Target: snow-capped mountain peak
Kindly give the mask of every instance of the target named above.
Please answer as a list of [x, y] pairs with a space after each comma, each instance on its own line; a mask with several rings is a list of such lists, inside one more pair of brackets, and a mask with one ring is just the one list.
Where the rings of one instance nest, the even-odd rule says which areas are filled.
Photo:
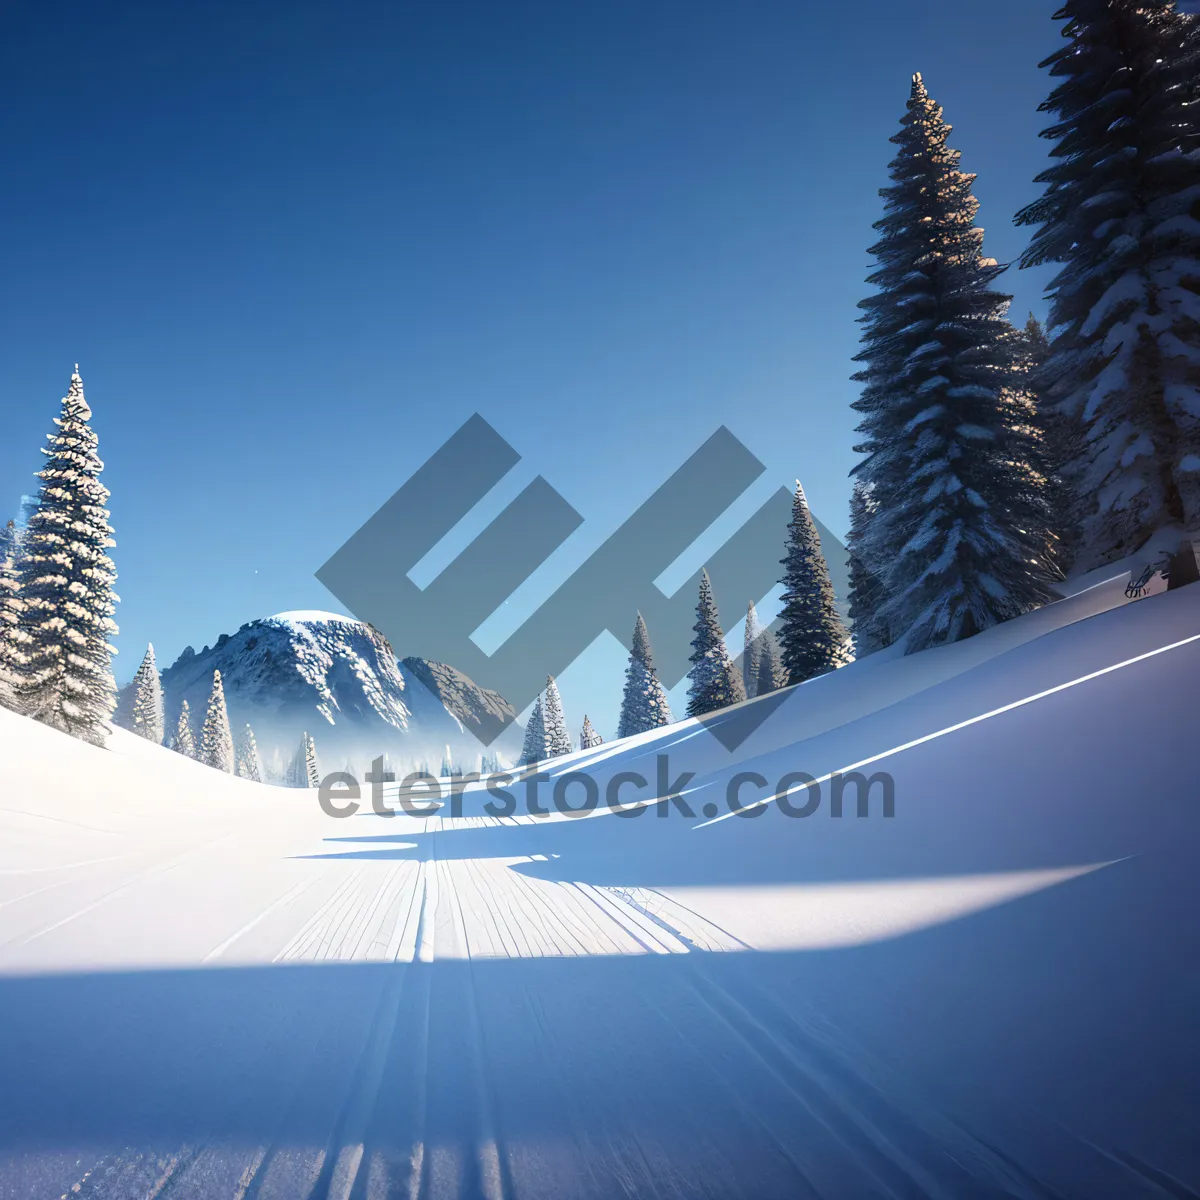
[[[507, 702], [450, 668], [413, 659], [400, 664], [388, 640], [373, 627], [345, 616], [317, 610], [296, 610], [249, 622], [197, 652], [190, 645], [162, 674], [166, 728], [174, 730], [184, 699], [192, 713], [204, 712], [215, 671], [220, 670], [233, 729], [251, 724], [265, 765], [287, 763], [305, 732], [315, 739], [323, 770], [338, 770], [348, 762], [361, 769], [380, 754], [405, 770], [440, 764], [447, 746], [465, 769], [473, 769], [484, 747], [472, 731], [482, 720], [502, 724], [515, 716]], [[132, 705], [131, 687], [123, 690], [117, 722], [126, 725]]]

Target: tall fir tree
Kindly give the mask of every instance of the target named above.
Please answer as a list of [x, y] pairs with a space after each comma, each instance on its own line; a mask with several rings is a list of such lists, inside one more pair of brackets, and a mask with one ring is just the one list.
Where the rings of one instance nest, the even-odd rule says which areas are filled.
[[113, 618], [117, 597], [111, 587], [117, 575], [107, 551], [115, 545], [105, 506], [110, 492], [98, 479], [104, 470], [77, 366], [47, 446], [42, 449], [48, 460], [38, 475], [41, 483], [36, 506], [21, 537], [17, 577], [20, 600], [15, 687], [19, 711], [95, 745], [104, 745], [116, 701], [109, 638], [118, 631]]
[[165, 732], [162, 689], [152, 644], [148, 644], [147, 650], [133, 681], [134, 697], [132, 719], [132, 731], [158, 745], [162, 744]]
[[1042, 374], [1047, 401], [1086, 426], [1086, 446], [1073, 471], [1074, 488], [1082, 506], [1076, 567], [1086, 569], [1133, 554], [1162, 526], [1182, 523], [1193, 529], [1200, 523], [1200, 195], [1200, 126], [1194, 116], [1199, 41], [1195, 20], [1177, 12], [1168, 0], [1067, 0], [1058, 12], [1065, 44], [1041, 64], [1059, 81], [1041, 107], [1058, 119], [1041, 135], [1055, 143], [1052, 165], [1037, 177], [1046, 192], [1017, 215], [1017, 224], [1038, 227], [1020, 265], [1060, 264], [1050, 287], [1049, 323], [1055, 335]]
[[718, 611], [707, 570], [703, 570], [701, 576], [690, 660], [687, 717], [701, 716], [746, 699], [741, 674], [735, 668], [727, 650]]
[[759, 621], [754, 603], [749, 601], [744, 629], [742, 664], [742, 670], [744, 689], [747, 699], [756, 695], [761, 657], [761, 635], [764, 630]]
[[603, 744], [604, 740], [593, 727], [587, 715], [585, 714], [581, 731], [579, 744], [581, 750], [591, 749]]
[[210, 767], [229, 773], [234, 773], [235, 759], [233, 742], [220, 672], [215, 670], [205, 719], [201, 732], [200, 760]]
[[174, 734], [171, 743], [171, 749], [189, 758], [197, 759], [197, 752], [188, 703], [185, 698], [182, 703]]
[[1086, 433], [1081, 417], [1050, 401], [1044, 379], [1044, 368], [1049, 355], [1049, 342], [1041, 323], [1031, 312], [1024, 326], [1016, 333], [1018, 388], [1028, 407], [1035, 446], [1031, 459], [1032, 470], [1041, 476], [1039, 504], [1027, 519], [1045, 526], [1049, 557], [1053, 562], [1057, 575], [1063, 576], [1072, 568], [1078, 548], [1081, 509], [1077, 470], [1086, 446]]
[[16, 569], [17, 540], [14, 522], [10, 520], [0, 531], [0, 705], [14, 709], [18, 707], [16, 691], [18, 666], [21, 660], [19, 616], [21, 607]]
[[818, 534], [801, 485], [797, 480], [788, 532], [782, 583], [784, 588], [780, 618], [780, 637], [783, 664], [790, 684], [797, 684], [843, 665], [848, 634], [836, 609], [835, 596]]
[[571, 753], [572, 747], [562, 707], [560, 694], [555, 679], [549, 675], [543, 695], [543, 706], [542, 711], [544, 735], [544, 757], [549, 758]]
[[864, 388], [854, 406], [863, 416], [856, 476], [871, 488], [875, 508], [856, 549], [867, 567], [880, 575], [884, 601], [878, 613], [893, 640], [904, 636], [907, 652], [959, 639], [1043, 603], [1049, 596], [1037, 533], [1009, 520], [1024, 484], [1011, 469], [1010, 411], [1002, 392], [1013, 379], [1011, 327], [1005, 319], [1009, 298], [991, 287], [1003, 268], [984, 256], [971, 175], [958, 170], [959, 154], [948, 145], [950, 126], [916, 74], [900, 132], [891, 139], [898, 148], [890, 166], [891, 185], [882, 190], [886, 211], [875, 227], [881, 237], [871, 249], [878, 267], [868, 279], [877, 292], [862, 302], [863, 348], [856, 359], [865, 365], [854, 377]]
[[870, 523], [877, 509], [872, 486], [856, 478], [851, 493], [849, 534], [847, 543], [849, 586], [848, 590], [849, 612], [856, 655], [862, 657], [890, 644], [887, 627], [880, 615], [884, 600], [880, 570], [870, 564], [868, 557], [871, 550]]
[[760, 635], [758, 640], [760, 648], [758, 678], [756, 682], [755, 695], [762, 696], [777, 690], [787, 684], [786, 674], [781, 663], [777, 640], [772, 629], [768, 626]]
[[539, 694], [526, 726], [522, 750], [518, 765], [524, 766], [536, 763], [546, 756], [545, 747], [545, 734], [543, 720], [543, 699]]
[[236, 772], [239, 777], [255, 782], [264, 782], [264, 773], [254, 734], [251, 727], [248, 723], [244, 725], [237, 753]]
[[619, 718], [617, 737], [624, 738], [671, 724], [673, 720], [664, 688], [658, 678], [646, 625], [639, 611], [636, 617]]
[[1006, 487], [996, 510], [1005, 528], [1023, 531], [1032, 553], [1036, 555], [1037, 569], [1044, 581], [1062, 576], [1056, 565], [1058, 540], [1051, 528], [1046, 448], [1037, 394], [1033, 384], [1032, 349], [1026, 330], [1009, 325], [1000, 341], [1009, 358], [1007, 379], [999, 394], [1003, 421], [996, 442], [998, 469], [1004, 472]]

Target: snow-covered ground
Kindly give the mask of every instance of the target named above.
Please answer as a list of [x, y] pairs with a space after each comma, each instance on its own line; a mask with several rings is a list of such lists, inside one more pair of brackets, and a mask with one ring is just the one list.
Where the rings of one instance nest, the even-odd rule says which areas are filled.
[[[315, 794], [231, 780], [118, 730], [104, 752], [0, 711], [0, 1198], [53, 1197], [672, 1197], [1159, 1197], [1200, 1189], [1200, 958], [1197, 713], [1200, 696], [1200, 585], [1124, 604], [1124, 575], [961, 644], [906, 659], [882, 654], [760, 704], [773, 710], [733, 753], [694, 721], [556, 761], [552, 774], [584, 769], [602, 791], [619, 772], [694, 774], [682, 797], [699, 816], [488, 817], [479, 790], [463, 795], [463, 816], [378, 816], [326, 817]], [[790, 819], [769, 803], [756, 816], [721, 819], [730, 777], [756, 771], [770, 786], [744, 785], [744, 803], [796, 770], [819, 777], [864, 760], [895, 777], [895, 813], [831, 815], [827, 789], [814, 816]]]

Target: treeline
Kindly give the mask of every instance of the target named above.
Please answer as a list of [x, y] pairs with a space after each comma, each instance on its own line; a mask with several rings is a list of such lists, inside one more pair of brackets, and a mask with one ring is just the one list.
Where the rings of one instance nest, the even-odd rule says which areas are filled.
[[[1193, 113], [1200, 102], [1200, 23], [1165, 0], [1068, 0], [1057, 15], [1065, 43], [1041, 64], [1057, 82], [1041, 109], [1050, 114], [1051, 165], [1037, 178], [1044, 195], [1014, 217], [1035, 232], [1019, 266], [1057, 265], [1049, 290], [1048, 331], [1032, 315], [1019, 327], [1008, 320], [1011, 297], [998, 289], [1005, 267], [985, 255], [971, 173], [962, 172], [943, 113], [916, 74], [900, 125], [873, 246], [872, 294], [861, 303], [859, 463], [854, 467], [848, 538], [852, 648], [837, 615], [820, 545], [798, 485], [789, 535], [778, 642], [748, 610], [742, 672], [734, 671], [706, 575], [701, 579], [686, 715], [698, 716], [756, 694], [807, 679], [899, 641], [907, 653], [961, 639], [1048, 602], [1067, 572], [1088, 570], [1136, 554], [1162, 529], [1200, 527], [1200, 136]], [[637, 616], [617, 735], [624, 737], [672, 723], [666, 695], [655, 673], [648, 632]], [[536, 729], [525, 750], [539, 758], [553, 753]]]
[[[117, 699], [110, 638], [119, 631], [114, 619], [116, 571], [108, 552], [115, 544], [106, 506], [110, 492], [99, 480], [104, 468], [77, 364], [43, 453], [46, 461], [36, 476], [41, 484], [25, 522], [9, 521], [0, 532], [0, 704], [97, 746], [104, 746]], [[219, 672], [214, 672], [212, 690], [198, 737], [185, 700], [169, 745], [181, 754], [223, 771], [261, 781], [263, 772], [252, 729], [246, 725], [235, 747]], [[151, 644], [134, 678], [131, 726], [136, 733], [159, 745], [166, 741], [161, 684]], [[315, 751], [307, 734], [296, 761], [306, 757], [305, 781], [315, 773]], [[302, 770], [294, 764], [291, 774], [299, 778]]]
[[[698, 717], [785, 686], [798, 684], [853, 660], [853, 642], [837, 611], [834, 593], [818, 533], [802, 487], [797, 483], [782, 562], [782, 603], [777, 632], [759, 623], [753, 601], [749, 603], [744, 628], [744, 645], [740, 670], [729, 652], [707, 570], [702, 571], [691, 648], [686, 716]], [[667, 696], [656, 670], [647, 625], [640, 613], [636, 615], [617, 732], [618, 739], [632, 736], [674, 723]], [[522, 766], [572, 751], [556, 681], [550, 676], [530, 715], [519, 762]], [[591, 749], [603, 742], [585, 714], [578, 748]]]
[[1053, 119], [1042, 135], [1054, 144], [1043, 195], [1014, 218], [1035, 231], [1020, 266], [1058, 265], [1049, 289], [1049, 337], [1033, 318], [1020, 330], [1006, 320], [1011, 298], [996, 289], [1005, 268], [984, 255], [972, 175], [962, 172], [942, 110], [915, 75], [876, 229], [874, 293], [862, 302], [860, 433], [850, 524], [851, 611], [859, 654], [903, 640], [907, 653], [964, 637], [1041, 605], [1068, 569], [1087, 570], [1138, 552], [1160, 529], [1200, 526], [1200, 147], [1195, 119], [1200, 25], [1163, 0], [1070, 0], [1059, 12], [1065, 44], [1042, 64], [1058, 82], [1042, 107]]

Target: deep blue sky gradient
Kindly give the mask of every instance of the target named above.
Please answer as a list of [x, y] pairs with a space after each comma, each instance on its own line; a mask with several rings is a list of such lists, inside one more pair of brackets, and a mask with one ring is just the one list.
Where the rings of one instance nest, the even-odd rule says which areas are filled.
[[[539, 471], [586, 517], [586, 523], [525, 592], [527, 606], [581, 559], [719, 424], [726, 423], [771, 468], [757, 499], [800, 475], [817, 514], [844, 533], [852, 461], [855, 323], [890, 145], [916, 69], [945, 108], [966, 170], [975, 171], [988, 254], [1011, 261], [1025, 243], [1010, 217], [1033, 197], [1048, 145], [1037, 137], [1047, 81], [1035, 64], [1058, 44], [1050, 0], [832, 3], [372, 3], [16, 3], [0, 16], [3, 268], [0, 272], [0, 511], [14, 512], [77, 359], [95, 413], [118, 542], [120, 679], [129, 678], [149, 638], [165, 663], [249, 619], [285, 609], [337, 607], [312, 572], [471, 412], [479, 410], [525, 457], [511, 490]], [[1037, 309], [1046, 276], [1013, 270], [1004, 277], [1018, 315]], [[578, 725], [583, 697], [567, 691], [568, 717]]]

